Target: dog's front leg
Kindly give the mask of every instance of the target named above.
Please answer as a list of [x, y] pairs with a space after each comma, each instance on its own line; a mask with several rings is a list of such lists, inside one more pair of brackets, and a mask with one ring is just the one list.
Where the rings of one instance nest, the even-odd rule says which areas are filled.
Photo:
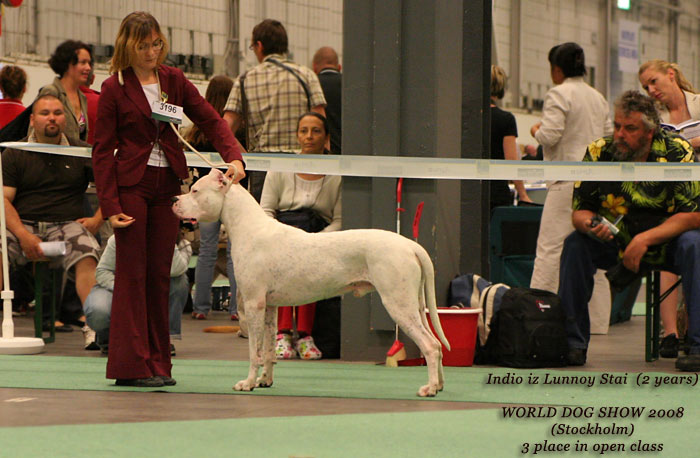
[[248, 324], [249, 332], [249, 357], [250, 363], [248, 377], [236, 383], [234, 387], [235, 391], [251, 391], [254, 389], [259, 367], [262, 362], [262, 352], [264, 333], [265, 295], [260, 298], [252, 301], [245, 300], [244, 303]]
[[273, 369], [275, 362], [276, 330], [277, 332], [277, 307], [271, 306], [266, 306], [264, 324], [264, 337], [262, 354], [263, 362], [263, 370], [260, 378], [257, 379], [256, 387], [270, 387], [273, 383]]

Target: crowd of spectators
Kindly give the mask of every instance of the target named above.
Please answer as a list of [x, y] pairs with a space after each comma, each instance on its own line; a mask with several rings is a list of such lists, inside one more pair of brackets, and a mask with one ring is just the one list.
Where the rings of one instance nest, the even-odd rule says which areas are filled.
[[[82, 327], [86, 349], [100, 349], [108, 355], [107, 376], [126, 386], [172, 386], [170, 357], [175, 355], [173, 340], [181, 337], [180, 322], [191, 288], [186, 272], [193, 248], [182, 238], [178, 222], [170, 210], [170, 198], [180, 192], [181, 180], [204, 173], [187, 168], [182, 144], [168, 124], [152, 116], [152, 107], [159, 103], [180, 106], [194, 124], [184, 135], [199, 151], [219, 151], [229, 165], [226, 174], [236, 182], [242, 180], [271, 217], [299, 224], [299, 215], [325, 223], [313, 230], [340, 230], [340, 178], [320, 175], [245, 172], [241, 154], [244, 148], [257, 153], [341, 154], [341, 71], [337, 53], [330, 46], [317, 49], [310, 69], [289, 59], [287, 32], [281, 22], [267, 18], [252, 29], [250, 48], [259, 64], [234, 79], [221, 75], [211, 79], [204, 99], [179, 69], [164, 65], [169, 45], [155, 17], [136, 11], [122, 20], [108, 77], [99, 92], [92, 89], [94, 70], [91, 46], [72, 39], [58, 45], [48, 62], [57, 77], [41, 86], [31, 108], [20, 102], [27, 89], [27, 73], [15, 64], [0, 69], [0, 130], [26, 116], [23, 141], [58, 145], [93, 146], [93, 161], [10, 149], [3, 152], [4, 197], [8, 232], [8, 255], [13, 269], [47, 257], [42, 242], [64, 241], [65, 252], [48, 260], [65, 273], [62, 286], [73, 283], [84, 312], [74, 321], [52, 323], [58, 330], [71, 330], [72, 322]], [[699, 191], [695, 182], [673, 183], [660, 187], [644, 184], [633, 198], [632, 185], [559, 182], [548, 183], [531, 286], [560, 293], [565, 307], [570, 349], [568, 364], [585, 365], [591, 325], [588, 309], [610, 310], [610, 293], [603, 272], [618, 264], [638, 275], [652, 268], [666, 268], [666, 287], [682, 272], [689, 319], [688, 334], [682, 338], [676, 324], [678, 298], [672, 295], [663, 306], [665, 337], [662, 344], [663, 357], [676, 357], [683, 339], [687, 354], [676, 361], [680, 370], [700, 370], [700, 306], [693, 282], [695, 268], [688, 262], [697, 245]], [[693, 161], [700, 137], [685, 129], [688, 121], [700, 120], [700, 99], [677, 65], [659, 60], [648, 61], [639, 70], [639, 82], [650, 97], [629, 90], [615, 103], [613, 125], [605, 98], [585, 82], [585, 55], [579, 44], [569, 42], [552, 47], [548, 56], [554, 86], [546, 93], [542, 119], [530, 131], [540, 147], [530, 144], [527, 153], [547, 161]], [[278, 358], [318, 359], [322, 354], [313, 341], [314, 304], [279, 310]], [[218, 254], [221, 223], [201, 223], [192, 318], [206, 319], [212, 305], [213, 270]], [[518, 159], [514, 116], [497, 106], [507, 86], [503, 68], [491, 67], [491, 148], [494, 159]], [[237, 310], [234, 260], [229, 245], [225, 255], [230, 289], [229, 314], [235, 322], [245, 310]], [[514, 202], [505, 182], [491, 183], [492, 207]], [[620, 236], [614, 236], [595, 222], [597, 217], [614, 218], [625, 215]], [[89, 182], [95, 181], [100, 206], [90, 206], [85, 191]], [[513, 182], [519, 201], [531, 202], [523, 182]], [[115, 234], [107, 240], [95, 236], [106, 219]]]
[[[151, 104], [155, 101], [181, 106], [194, 124], [184, 135], [199, 151], [219, 151], [230, 166], [227, 174], [239, 182], [246, 174], [241, 160], [242, 142], [253, 152], [299, 153], [297, 122], [301, 114], [313, 109], [325, 127], [321, 148], [330, 147], [340, 153], [340, 64], [333, 48], [320, 48], [314, 59], [314, 71], [289, 60], [287, 33], [281, 22], [267, 19], [254, 28], [250, 45], [260, 64], [234, 80], [225, 76], [212, 77], [205, 100], [179, 70], [164, 65], [169, 46], [154, 16], [139, 11], [126, 16], [120, 27], [108, 77], [99, 92], [90, 88], [95, 79], [91, 46], [77, 40], [67, 40], [57, 47], [47, 62], [56, 75], [53, 81], [41, 82], [35, 101], [27, 109], [20, 102], [27, 88], [27, 74], [20, 66], [5, 65], [0, 72], [0, 129], [13, 122], [3, 139], [63, 145], [93, 146], [93, 160], [8, 149], [2, 153], [6, 215], [8, 223], [8, 255], [13, 270], [43, 258], [65, 272], [60, 296], [66, 296], [66, 285], [74, 284], [82, 309], [77, 319], [44, 324], [68, 333], [76, 323], [83, 329], [86, 349], [101, 349], [108, 357], [107, 376], [126, 386], [162, 386], [176, 383], [170, 375], [170, 357], [175, 355], [173, 340], [181, 337], [180, 321], [192, 287], [186, 273], [193, 247], [178, 234], [177, 223], [170, 209], [170, 197], [180, 193], [180, 181], [203, 172], [186, 168], [181, 143], [167, 123], [151, 118]], [[220, 223], [200, 223], [201, 236], [195, 272], [193, 318], [204, 319], [211, 308], [213, 269], [219, 246]], [[233, 262], [229, 250], [227, 257], [230, 291], [229, 310], [232, 320], [238, 320]], [[266, 176], [253, 173], [246, 185], [259, 200]], [[65, 254], [53, 255], [42, 251], [46, 241], [65, 242]], [[321, 357], [306, 328], [299, 331], [307, 353]], [[325, 89], [333, 99], [332, 137], [325, 116]], [[91, 205], [86, 193], [88, 183], [95, 181], [100, 205]], [[110, 238], [95, 236], [105, 221], [113, 234]], [[340, 181], [329, 178], [318, 182], [334, 181], [334, 198], [339, 201]], [[322, 89], [317, 72], [327, 81]], [[240, 143], [232, 133], [243, 132]], [[339, 230], [339, 212], [333, 219]], [[134, 331], [143, 338], [133, 339]]]

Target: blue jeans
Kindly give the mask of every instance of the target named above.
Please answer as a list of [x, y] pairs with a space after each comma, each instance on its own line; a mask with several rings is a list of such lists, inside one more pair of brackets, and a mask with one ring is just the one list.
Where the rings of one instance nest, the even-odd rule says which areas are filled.
[[[83, 305], [87, 323], [96, 333], [96, 343], [102, 348], [108, 347], [110, 322], [113, 292], [97, 284], [91, 290]], [[169, 331], [171, 339], [181, 339], [181, 319], [189, 291], [189, 282], [186, 274], [176, 277], [170, 277], [169, 308]]]
[[[587, 305], [591, 297], [593, 286], [593, 276], [597, 268], [608, 269], [616, 265], [618, 249], [616, 245], [609, 243], [602, 243], [576, 231], [565, 239], [560, 262], [560, 276], [559, 293], [566, 318], [566, 328], [569, 346], [578, 349], [587, 349], [590, 338], [590, 326]], [[700, 283], [700, 241], [700, 230], [691, 230], [683, 233], [668, 243], [665, 262], [660, 266], [654, 266], [660, 270], [670, 271], [682, 276], [682, 286], [688, 309], [688, 334], [691, 344], [691, 353], [700, 353]]]
[[[207, 315], [211, 309], [212, 305], [212, 296], [211, 292], [215, 266], [218, 254], [218, 247], [219, 233], [221, 225], [220, 221], [213, 222], [199, 222], [200, 236], [200, 247], [195, 272], [195, 293], [193, 301], [193, 311]], [[232, 315], [237, 314], [236, 293], [236, 285], [234, 275], [234, 268], [230, 252], [231, 246], [230, 241], [227, 245], [227, 275], [229, 279], [231, 298], [229, 305], [229, 310]]]

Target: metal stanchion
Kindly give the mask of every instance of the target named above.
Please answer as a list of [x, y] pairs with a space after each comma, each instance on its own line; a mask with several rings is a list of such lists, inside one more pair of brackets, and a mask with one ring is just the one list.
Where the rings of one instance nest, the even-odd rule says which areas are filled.
[[[2, 337], [0, 337], [0, 354], [16, 354], [23, 355], [40, 353], [44, 351], [44, 344], [43, 339], [32, 337], [14, 337], [14, 325], [12, 317], [12, 301], [14, 294], [10, 288], [9, 265], [7, 251], [7, 240], [4, 195], [0, 200], [0, 238], [2, 253], [2, 265], [3, 287], [0, 297], [3, 303]], [[2, 162], [0, 158], [0, 190], [3, 190], [2, 173]]]

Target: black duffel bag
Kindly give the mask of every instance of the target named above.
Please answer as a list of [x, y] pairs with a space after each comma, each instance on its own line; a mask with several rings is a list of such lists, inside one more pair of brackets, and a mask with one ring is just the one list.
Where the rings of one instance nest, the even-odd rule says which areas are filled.
[[565, 327], [565, 317], [559, 296], [547, 291], [528, 288], [511, 288], [503, 296], [499, 310], [492, 320], [490, 337], [496, 337], [495, 347], [498, 365], [519, 368], [554, 367], [565, 366], [568, 349]]

